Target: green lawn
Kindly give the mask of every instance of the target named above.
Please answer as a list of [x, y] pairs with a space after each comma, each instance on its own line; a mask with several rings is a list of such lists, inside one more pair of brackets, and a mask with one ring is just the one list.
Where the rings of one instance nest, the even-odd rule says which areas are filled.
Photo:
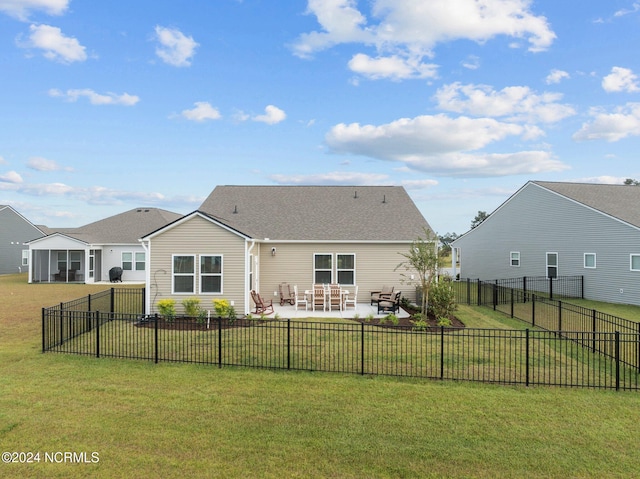
[[[27, 285], [25, 275], [0, 276], [0, 451], [41, 452], [40, 464], [0, 464], [0, 477], [110, 477], [345, 477], [487, 477], [636, 477], [640, 468], [637, 443], [640, 436], [639, 393], [547, 388], [530, 388], [319, 373], [275, 371], [93, 358], [40, 352], [40, 308], [102, 290], [104, 286], [62, 285]], [[511, 323], [501, 323], [499, 315], [464, 306], [459, 313], [469, 326], [511, 328]], [[44, 453], [66, 452], [98, 453], [98, 463], [49, 463]]]

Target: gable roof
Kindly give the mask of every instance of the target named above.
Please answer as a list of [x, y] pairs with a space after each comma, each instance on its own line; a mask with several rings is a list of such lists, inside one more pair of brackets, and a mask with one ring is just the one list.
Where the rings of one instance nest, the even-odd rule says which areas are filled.
[[134, 244], [146, 234], [182, 217], [182, 215], [157, 208], [136, 208], [126, 212], [103, 219], [78, 228], [49, 228], [50, 234], [59, 233], [84, 242], [88, 244]]
[[607, 215], [611, 216], [636, 227], [640, 227], [640, 186], [603, 184], [573, 183], [533, 181], [532, 183], [585, 205]]
[[424, 228], [431, 230], [430, 226], [412, 201], [403, 187], [395, 186], [217, 186], [201, 206], [199, 210], [251, 238], [287, 241], [412, 241], [424, 235]]
[[24, 221], [24, 223], [43, 235], [47, 233], [40, 227], [35, 225], [15, 209], [9, 205], [0, 205], [0, 211], [4, 211], [5, 209], [14, 214], [18, 218]]

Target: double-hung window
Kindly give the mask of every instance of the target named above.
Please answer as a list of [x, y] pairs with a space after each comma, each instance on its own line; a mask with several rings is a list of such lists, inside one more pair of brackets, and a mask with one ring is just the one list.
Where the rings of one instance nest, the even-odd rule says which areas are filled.
[[316, 253], [314, 256], [314, 284], [327, 284], [332, 283], [332, 254], [325, 254]]
[[355, 254], [344, 254], [340, 253], [336, 255], [336, 264], [337, 280], [338, 284], [343, 285], [355, 285]]
[[121, 266], [124, 271], [131, 271], [133, 267], [133, 253], [129, 252], [122, 252], [122, 257]]
[[173, 255], [172, 265], [173, 293], [195, 293], [195, 255]]
[[146, 268], [146, 261], [145, 252], [136, 252], [135, 255], [135, 270], [138, 271], [144, 271]]
[[22, 266], [28, 266], [29, 262], [29, 250], [22, 250]]
[[520, 252], [510, 252], [510, 265], [513, 267], [520, 267]]
[[200, 255], [200, 293], [222, 293], [222, 287], [223, 283], [222, 278], [222, 255]]

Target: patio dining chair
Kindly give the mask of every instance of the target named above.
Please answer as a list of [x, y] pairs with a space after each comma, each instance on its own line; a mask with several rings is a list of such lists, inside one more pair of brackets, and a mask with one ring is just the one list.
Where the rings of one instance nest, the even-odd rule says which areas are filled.
[[340, 285], [336, 284], [331, 284], [329, 287], [329, 298], [328, 302], [329, 306], [329, 311], [336, 309], [342, 311], [342, 293]]
[[255, 290], [251, 290], [251, 294], [253, 301], [255, 305], [255, 314], [270, 314], [274, 312], [273, 305], [273, 300], [265, 301]]
[[304, 305], [306, 312], [308, 309], [308, 302], [307, 297], [303, 294], [301, 295], [299, 294], [297, 285], [294, 285], [294, 290], [295, 308], [296, 312], [298, 310], [298, 306]]
[[356, 309], [357, 300], [358, 292], [359, 287], [356, 284], [355, 289], [354, 293], [350, 293], [345, 297], [344, 302], [344, 307], [345, 311], [348, 306], [353, 306], [354, 309]]
[[326, 294], [325, 290], [324, 285], [320, 284], [315, 284], [313, 287], [313, 300], [312, 298], [313, 306], [313, 312], [319, 307], [321, 307], [323, 311], [326, 311]]

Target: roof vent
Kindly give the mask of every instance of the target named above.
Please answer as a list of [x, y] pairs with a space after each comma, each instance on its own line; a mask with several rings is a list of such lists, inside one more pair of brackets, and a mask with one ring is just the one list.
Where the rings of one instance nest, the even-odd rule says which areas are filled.
[[357, 190], [355, 190], [354, 195], [354, 197], [352, 198], [357, 199], [358, 197]]
[[237, 214], [238, 212], [237, 205], [235, 205], [234, 208], [233, 214]]
[[386, 203], [386, 195], [383, 195], [383, 199], [382, 203]]

